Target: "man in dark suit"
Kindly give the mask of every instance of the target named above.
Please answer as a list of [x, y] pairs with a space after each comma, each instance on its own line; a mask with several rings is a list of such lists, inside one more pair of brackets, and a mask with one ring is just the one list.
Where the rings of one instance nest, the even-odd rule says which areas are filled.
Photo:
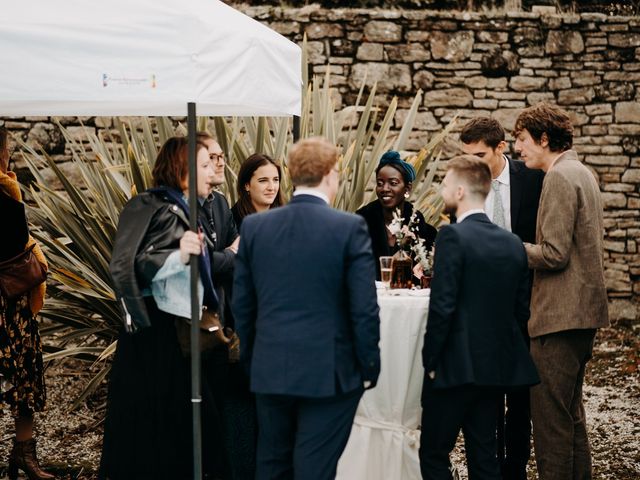
[[[543, 170], [533, 170], [526, 167], [524, 162], [513, 160], [503, 153], [507, 146], [505, 139], [505, 131], [498, 121], [489, 117], [476, 117], [463, 126], [460, 136], [464, 153], [480, 157], [491, 169], [492, 187], [485, 201], [485, 212], [494, 223], [514, 233], [524, 242], [533, 243], [535, 239], [537, 214], [544, 176]], [[525, 388], [506, 392], [506, 416], [503, 402], [499, 407], [498, 418], [498, 458], [501, 463], [502, 474], [506, 480], [527, 480], [526, 468], [530, 455], [531, 427], [529, 389]], [[528, 346], [529, 337], [524, 324], [523, 332]]]
[[442, 195], [447, 212], [456, 214], [459, 223], [443, 227], [436, 238], [433, 281], [423, 359], [426, 375], [422, 398], [423, 409], [420, 460], [423, 479], [450, 479], [449, 456], [461, 428], [464, 433], [470, 479], [502, 479], [496, 456], [496, 411], [499, 397], [506, 389], [531, 385], [539, 381], [521, 331], [529, 316], [529, 289], [527, 259], [522, 243], [517, 237], [492, 223], [484, 212], [483, 207], [491, 182], [490, 168], [477, 157], [466, 155], [452, 159], [442, 184]]
[[339, 458], [347, 442], [358, 403], [364, 388], [372, 388], [376, 383], [380, 369], [378, 308], [375, 287], [375, 268], [369, 235], [364, 220], [359, 216], [333, 210], [330, 205], [338, 191], [337, 148], [325, 140], [318, 137], [299, 141], [290, 151], [288, 165], [296, 190], [288, 206], [246, 217], [241, 228], [241, 240], [236, 262], [232, 305], [241, 344], [241, 360], [249, 366], [251, 388], [256, 394], [259, 430], [256, 479], [334, 479]]

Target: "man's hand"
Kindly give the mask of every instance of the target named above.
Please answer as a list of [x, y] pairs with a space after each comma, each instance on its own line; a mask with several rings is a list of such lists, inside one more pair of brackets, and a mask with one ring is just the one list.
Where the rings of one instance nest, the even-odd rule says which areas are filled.
[[435, 374], [436, 376], [435, 370], [431, 370], [433, 371], [428, 372], [428, 377], [432, 380], [436, 379], [435, 378]]
[[238, 236], [231, 245], [229, 245], [226, 249], [231, 251], [235, 254], [237, 254], [240, 240], [240, 236]]

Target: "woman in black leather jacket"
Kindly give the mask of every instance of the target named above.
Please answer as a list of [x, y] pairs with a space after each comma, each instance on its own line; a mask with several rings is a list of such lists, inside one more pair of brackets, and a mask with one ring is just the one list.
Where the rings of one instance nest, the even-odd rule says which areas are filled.
[[[191, 254], [198, 255], [201, 275], [199, 292], [202, 304], [210, 308], [217, 308], [217, 298], [212, 286], [207, 250], [201, 234], [190, 231], [186, 203], [188, 179], [187, 139], [175, 137], [168, 140], [161, 149], [153, 170], [154, 188], [131, 199], [121, 214], [110, 267], [115, 290], [124, 311], [125, 325], [119, 338], [111, 373], [99, 478], [113, 480], [127, 479], [192, 478], [192, 457], [190, 383], [189, 364], [179, 347], [175, 323], [190, 317], [189, 272], [188, 262]], [[220, 417], [207, 375], [202, 375], [202, 398], [203, 470], [207, 478], [228, 478], [228, 468]], [[204, 145], [198, 144], [197, 160], [198, 176], [198, 195], [204, 199], [210, 192], [209, 180], [214, 170]]]

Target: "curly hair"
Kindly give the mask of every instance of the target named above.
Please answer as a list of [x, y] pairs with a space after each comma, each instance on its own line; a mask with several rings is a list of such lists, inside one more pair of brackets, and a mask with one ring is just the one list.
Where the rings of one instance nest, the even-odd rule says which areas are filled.
[[573, 142], [573, 125], [567, 113], [559, 107], [543, 102], [534, 105], [523, 110], [517, 118], [513, 132], [514, 137], [517, 137], [523, 130], [527, 130], [536, 143], [540, 143], [544, 133], [549, 141], [549, 149], [553, 152], [562, 152], [571, 149]]

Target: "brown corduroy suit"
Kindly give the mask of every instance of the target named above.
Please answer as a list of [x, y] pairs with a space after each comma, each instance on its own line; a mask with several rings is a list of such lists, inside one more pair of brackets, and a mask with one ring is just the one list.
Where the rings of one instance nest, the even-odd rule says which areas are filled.
[[609, 325], [603, 266], [603, 209], [600, 191], [594, 176], [579, 160], [575, 151], [567, 150], [559, 157], [545, 176], [538, 214], [535, 245], [525, 244], [530, 268], [534, 270], [531, 311], [528, 327], [531, 338], [531, 353], [543, 383], [531, 389], [531, 404], [536, 460], [541, 480], [591, 479], [591, 460], [582, 399], [582, 386], [586, 364], [591, 355], [596, 328]]

